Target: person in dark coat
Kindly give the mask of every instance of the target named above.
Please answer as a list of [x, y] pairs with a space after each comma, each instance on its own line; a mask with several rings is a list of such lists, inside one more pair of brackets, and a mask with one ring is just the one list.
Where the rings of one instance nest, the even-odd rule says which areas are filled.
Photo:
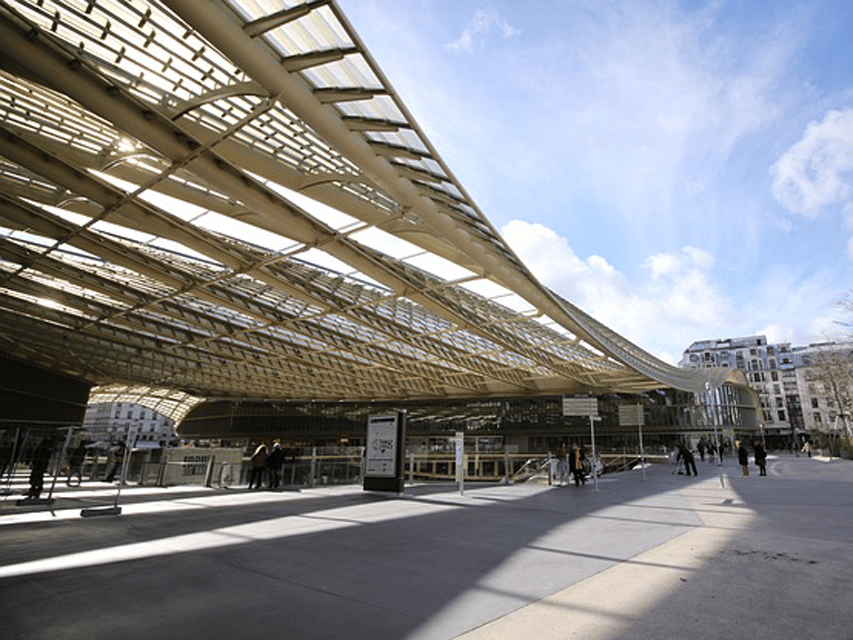
[[284, 462], [285, 455], [280, 443], [281, 442], [275, 441], [272, 450], [269, 454], [266, 462], [269, 473], [269, 489], [277, 489], [281, 483], [282, 466]]
[[30, 488], [27, 495], [27, 499], [38, 499], [43, 489], [44, 479], [44, 475], [48, 467], [53, 451], [52, 443], [49, 438], [44, 438], [40, 443], [33, 453], [31, 467], [31, 472], [29, 480], [30, 484]]
[[760, 443], [755, 445], [754, 450], [754, 456], [756, 465], [759, 467], [759, 476], [767, 476], [766, 467], [766, 462], [767, 454], [763, 446]]
[[737, 453], [738, 457], [738, 461], [742, 468], [742, 476], [749, 476], [748, 457], [748, 452], [746, 448], [742, 442], [741, 442], [738, 447]]
[[688, 448], [683, 445], [678, 445], [678, 454], [676, 460], [679, 460], [683, 461], [685, 470], [685, 475], [690, 476], [692, 471], [692, 475], [698, 476], [698, 472], [695, 464], [695, 460]]
[[122, 438], [118, 443], [113, 454], [113, 460], [112, 465], [105, 479], [105, 482], [113, 482], [117, 472], [121, 478], [121, 474], [126, 452], [126, 446], [125, 442]]
[[[86, 454], [86, 441], [81, 441], [75, 449], [71, 452], [68, 464], [68, 477], [66, 483], [69, 487], [78, 486], [82, 483], [83, 466]], [[76, 484], [72, 484], [72, 478], [76, 476], [77, 478]]]

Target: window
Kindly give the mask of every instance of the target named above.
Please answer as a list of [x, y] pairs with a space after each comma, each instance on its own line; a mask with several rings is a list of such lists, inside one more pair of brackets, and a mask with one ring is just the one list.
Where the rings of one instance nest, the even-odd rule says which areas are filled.
[[814, 423], [817, 424], [821, 424], [822, 422], [822, 418], [820, 413], [819, 412], [815, 412], [813, 418], [814, 416]]
[[779, 378], [778, 376], [778, 372], [776, 371], [772, 371], [771, 373], [771, 377], [772, 381], [777, 382]]
[[784, 400], [780, 397], [776, 397], [775, 399], [775, 403], [777, 408], [782, 407], [784, 406], [783, 401]]
[[811, 399], [811, 404], [812, 408], [818, 408], [819, 406], [819, 399], [814, 397], [812, 398]]
[[784, 422], [785, 420], [785, 411], [783, 410], [779, 410], [778, 413], [778, 418], [780, 422]]

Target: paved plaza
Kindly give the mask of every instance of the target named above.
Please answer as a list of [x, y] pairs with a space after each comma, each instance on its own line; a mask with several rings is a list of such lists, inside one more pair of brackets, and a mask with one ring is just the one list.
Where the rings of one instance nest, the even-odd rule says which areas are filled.
[[699, 463], [699, 478], [676, 475], [665, 465], [601, 478], [598, 487], [559, 487], [536, 483], [499, 486], [467, 483], [462, 494], [454, 485], [414, 485], [401, 496], [364, 492], [358, 487], [325, 487], [277, 492], [230, 489], [124, 487], [119, 516], [80, 517], [81, 509], [111, 504], [117, 488], [97, 481], [72, 490], [58, 484], [53, 505], [17, 506], [23, 485], [11, 485], [0, 507], [0, 637], [41, 639], [324, 639], [549, 639], [622, 640], [687, 638], [851, 640], [853, 633], [853, 462], [770, 454], [768, 477], [742, 477], [735, 460]]

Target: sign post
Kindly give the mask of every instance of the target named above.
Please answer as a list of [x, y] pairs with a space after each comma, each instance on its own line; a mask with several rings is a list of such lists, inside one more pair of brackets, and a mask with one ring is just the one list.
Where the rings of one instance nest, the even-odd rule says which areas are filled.
[[592, 473], [594, 481], [595, 490], [598, 491], [598, 477], [594, 422], [599, 419], [597, 398], [586, 396], [564, 396], [562, 400], [564, 416], [588, 416], [590, 421], [590, 426], [592, 453]]
[[405, 411], [394, 414], [368, 417], [366, 448], [365, 453], [365, 473], [363, 490], [385, 491], [402, 493], [404, 485], [404, 460], [406, 417]]
[[464, 480], [466, 469], [464, 451], [464, 432], [456, 432], [455, 439], [455, 463], [456, 477], [459, 488], [460, 495], [464, 495]]

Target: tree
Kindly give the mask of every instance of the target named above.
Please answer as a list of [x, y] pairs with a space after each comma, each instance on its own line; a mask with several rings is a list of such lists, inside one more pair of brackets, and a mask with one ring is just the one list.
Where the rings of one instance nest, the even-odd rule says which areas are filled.
[[829, 434], [834, 442], [836, 434], [845, 436], [845, 443], [849, 446], [850, 420], [853, 415], [853, 344], [848, 343], [828, 343], [815, 348], [808, 358], [805, 378], [810, 388], [814, 388], [813, 397], [822, 397], [830, 413], [831, 424]]

